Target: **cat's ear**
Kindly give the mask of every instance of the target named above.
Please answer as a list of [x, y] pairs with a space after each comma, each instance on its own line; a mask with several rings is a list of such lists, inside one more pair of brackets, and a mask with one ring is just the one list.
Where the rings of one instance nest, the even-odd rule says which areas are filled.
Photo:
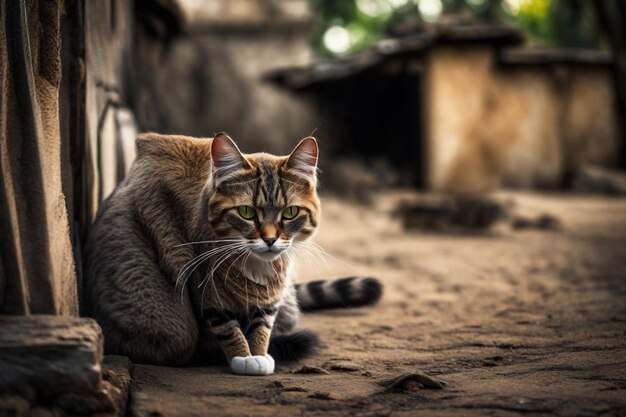
[[316, 139], [313, 137], [306, 137], [300, 141], [298, 145], [294, 149], [289, 156], [287, 162], [287, 167], [314, 179], [316, 175], [318, 156], [318, 145]]
[[235, 143], [229, 136], [223, 133], [218, 133], [213, 139], [211, 146], [211, 157], [213, 164], [213, 172], [216, 178], [224, 179], [239, 170], [244, 169], [249, 169], [250, 165], [244, 157]]

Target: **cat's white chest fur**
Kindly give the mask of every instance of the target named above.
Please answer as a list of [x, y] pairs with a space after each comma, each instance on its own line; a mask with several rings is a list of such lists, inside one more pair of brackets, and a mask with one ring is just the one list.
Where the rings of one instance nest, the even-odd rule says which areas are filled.
[[267, 286], [270, 280], [277, 275], [277, 271], [274, 268], [271, 262], [267, 262], [250, 257], [246, 262], [243, 268], [243, 273], [246, 278], [255, 283], [263, 286]]
[[[254, 259], [252, 257], [246, 261], [242, 271], [244, 276], [251, 281], [259, 285], [267, 286], [270, 281], [275, 279], [278, 273], [271, 262]], [[286, 276], [290, 276], [293, 269], [293, 264], [289, 263]]]

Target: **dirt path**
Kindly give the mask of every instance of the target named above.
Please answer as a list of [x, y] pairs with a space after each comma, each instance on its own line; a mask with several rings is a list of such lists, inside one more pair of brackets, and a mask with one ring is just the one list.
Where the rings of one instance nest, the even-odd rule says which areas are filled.
[[[317, 242], [338, 260], [330, 259], [328, 265], [307, 264], [300, 268], [302, 279], [361, 274], [382, 277], [387, 288], [382, 303], [375, 308], [327, 312], [305, 316], [305, 326], [317, 330], [324, 342], [323, 352], [305, 364], [325, 369], [325, 374], [293, 374], [302, 364], [278, 367], [277, 374], [267, 377], [237, 377], [220, 368], [177, 369], [135, 365], [130, 409], [134, 416], [183, 415], [256, 415], [263, 416], [310, 415], [478, 416], [491, 415], [626, 415], [626, 199], [525, 195], [512, 195], [521, 210], [549, 212], [561, 218], [563, 231], [512, 231], [502, 227], [490, 235], [460, 236], [407, 233], [388, 214], [400, 196], [393, 194], [378, 197], [374, 209], [327, 197], [324, 201], [325, 217]], [[421, 389], [409, 383], [404, 391], [386, 392], [377, 381], [417, 370], [449, 382], [444, 390]]]

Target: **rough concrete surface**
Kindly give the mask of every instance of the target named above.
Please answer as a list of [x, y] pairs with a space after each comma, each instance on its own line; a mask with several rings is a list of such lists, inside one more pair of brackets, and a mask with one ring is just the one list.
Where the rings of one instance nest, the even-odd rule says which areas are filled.
[[[328, 197], [324, 198], [324, 218], [317, 241], [328, 253], [328, 266], [314, 259], [300, 266], [301, 280], [360, 274], [379, 276], [386, 286], [382, 302], [377, 307], [354, 310], [336, 310], [307, 315], [303, 325], [318, 331], [325, 345], [319, 355], [298, 364], [277, 364], [277, 374], [265, 377], [232, 376], [225, 368], [169, 368], [135, 365], [129, 410], [133, 416], [186, 415], [236, 416], [305, 415], [482, 416], [547, 415], [570, 416], [626, 415], [626, 198], [523, 194], [508, 195], [522, 212], [546, 213], [560, 218], [560, 230], [514, 230], [503, 226], [479, 235], [407, 233], [390, 214], [405, 195], [397, 193], [376, 196], [373, 207]], [[426, 389], [410, 378], [391, 390], [379, 382], [417, 371], [449, 383], [442, 389]], [[307, 373], [295, 373], [305, 365], [309, 366]]]
[[69, 392], [83, 393], [97, 390], [101, 382], [101, 363], [103, 355], [103, 339], [101, 329], [94, 320], [86, 318], [63, 317], [46, 315], [26, 316], [7, 316], [0, 316], [0, 392], [12, 389], [19, 385], [26, 384], [47, 395]]
[[[27, 333], [31, 339], [30, 344], [45, 341], [50, 342], [50, 327], [52, 322], [56, 331], [63, 329], [66, 336], [57, 337], [52, 346], [38, 352], [40, 357], [33, 358], [32, 348], [28, 351], [29, 345], [25, 344], [25, 356], [20, 361], [20, 367], [14, 369], [0, 368], [0, 373], [16, 375], [16, 371], [22, 370], [21, 364], [27, 361], [33, 365], [30, 372], [22, 375], [20, 379], [14, 379], [11, 385], [0, 390], [0, 417], [8, 416], [19, 417], [47, 417], [80, 416], [116, 417], [125, 415], [131, 381], [132, 364], [126, 357], [116, 356], [106, 356], [100, 365], [101, 353], [97, 365], [90, 365], [96, 371], [99, 382], [95, 387], [85, 384], [81, 374], [75, 376], [76, 368], [90, 366], [63, 344], [76, 340], [76, 335], [82, 332], [84, 337], [88, 340], [89, 329], [93, 327], [100, 341], [98, 347], [102, 346], [100, 328], [95, 326], [93, 320], [78, 320], [74, 318], [63, 318], [47, 316], [34, 317], [39, 330], [35, 332], [33, 323], [23, 327], [30, 330]], [[66, 361], [61, 362], [54, 358], [60, 355], [65, 356]], [[21, 335], [19, 340], [23, 340], [25, 336], [23, 331], [15, 332]], [[50, 361], [42, 364], [41, 358], [49, 357]], [[41, 376], [33, 377], [38, 368], [41, 372]], [[11, 317], [6, 317], [1, 323], [6, 324]], [[83, 346], [74, 349], [89, 350]], [[55, 368], [55, 375], [49, 370]], [[77, 331], [77, 325], [83, 327]], [[71, 379], [71, 385], [66, 381]]]

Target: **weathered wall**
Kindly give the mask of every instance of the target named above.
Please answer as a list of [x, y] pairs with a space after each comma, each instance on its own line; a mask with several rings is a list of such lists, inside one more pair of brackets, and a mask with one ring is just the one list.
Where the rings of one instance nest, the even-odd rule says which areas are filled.
[[2, 87], [0, 98], [0, 313], [77, 315], [80, 286], [81, 243], [100, 203], [123, 177], [134, 155], [135, 126], [132, 112], [126, 106], [132, 92], [128, 78], [132, 61], [134, 18], [133, 3], [124, 0], [64, 1], [1, 1], [0, 6], [0, 80]]
[[281, 90], [263, 79], [270, 70], [309, 63], [312, 59], [309, 37], [312, 22], [307, 0], [259, 1], [229, 0], [229, 2], [212, 1], [195, 20], [188, 33], [174, 40], [164, 48], [156, 51], [142, 44], [138, 51], [143, 55], [139, 62], [144, 66], [135, 108], [141, 129], [206, 137], [220, 131], [228, 131], [246, 151], [288, 152], [302, 137], [308, 136], [318, 123], [307, 103], [286, 90]]
[[86, 184], [85, 197], [86, 223], [90, 224], [94, 219], [100, 202], [112, 192], [118, 182], [122, 180], [134, 157], [135, 152], [134, 145], [136, 130], [132, 113], [128, 108], [129, 96], [133, 93], [129, 78], [135, 61], [134, 54], [133, 34], [135, 29], [134, 11], [132, 2], [121, 0], [86, 2], [84, 6], [85, 66], [85, 116], [84, 159], [87, 167], [84, 172]]
[[464, 47], [440, 46], [432, 50], [427, 60], [426, 101], [429, 175], [428, 182], [432, 189], [450, 191], [482, 191], [502, 186], [519, 187], [555, 187], [561, 184], [566, 173], [583, 164], [611, 165], [616, 162], [619, 144], [611, 79], [608, 69], [595, 66], [554, 66], [540, 65], [506, 66], [496, 64], [492, 47]]
[[18, 314], [40, 313], [47, 314], [76, 315], [78, 311], [76, 282], [66, 207], [61, 182], [61, 141], [59, 131], [59, 88], [61, 77], [60, 48], [61, 44], [60, 21], [62, 1], [0, 1], [0, 82], [2, 86], [0, 93], [0, 259], [0, 312]]

